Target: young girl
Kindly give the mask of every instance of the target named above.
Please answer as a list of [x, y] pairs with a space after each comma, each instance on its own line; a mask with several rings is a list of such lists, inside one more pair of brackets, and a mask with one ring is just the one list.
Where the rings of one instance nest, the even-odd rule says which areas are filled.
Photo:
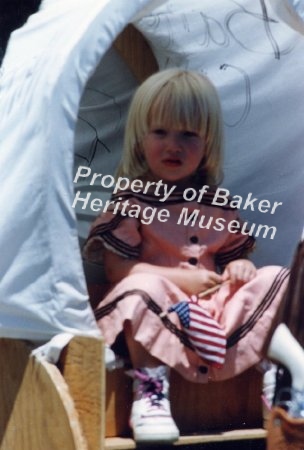
[[[131, 374], [134, 379], [134, 400], [131, 413], [130, 423], [136, 441], [174, 441], [179, 437], [179, 432], [171, 416], [168, 394], [169, 386], [169, 368], [175, 369], [188, 380], [205, 383], [211, 380], [222, 380], [235, 376], [264, 358], [274, 325], [274, 319], [286, 286], [288, 271], [275, 265], [258, 269], [246, 257], [254, 246], [254, 239], [246, 231], [236, 209], [214, 201], [221, 175], [223, 130], [220, 104], [214, 87], [207, 78], [197, 73], [176, 69], [169, 69], [153, 75], [139, 87], [132, 101], [126, 128], [124, 152], [117, 176], [127, 178], [132, 181], [130, 190], [123, 190], [112, 196], [113, 203], [94, 222], [84, 249], [84, 256], [92, 261], [103, 261], [108, 279], [114, 286], [96, 308], [96, 318], [107, 344], [112, 346], [123, 332], [133, 367]], [[145, 217], [147, 210], [156, 214], [149, 225]]]

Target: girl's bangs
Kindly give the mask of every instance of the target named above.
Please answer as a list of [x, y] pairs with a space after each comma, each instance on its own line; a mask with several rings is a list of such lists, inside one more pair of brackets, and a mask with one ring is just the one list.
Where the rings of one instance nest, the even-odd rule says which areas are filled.
[[166, 91], [162, 91], [160, 95], [156, 98], [152, 105], [148, 118], [148, 126], [158, 126], [175, 129], [183, 129], [196, 132], [203, 136], [205, 133], [207, 119], [207, 115], [199, 102], [194, 98], [179, 92], [172, 92], [168, 90]]

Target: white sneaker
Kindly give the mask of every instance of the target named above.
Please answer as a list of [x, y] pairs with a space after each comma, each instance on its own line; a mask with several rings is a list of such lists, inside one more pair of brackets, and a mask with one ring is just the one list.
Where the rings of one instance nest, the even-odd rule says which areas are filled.
[[133, 435], [136, 442], [171, 442], [176, 441], [179, 437], [179, 431], [171, 415], [170, 403], [168, 397], [169, 386], [168, 377], [169, 369], [165, 366], [160, 366], [156, 368], [146, 368], [129, 371], [129, 373], [134, 379], [133, 385], [134, 397], [130, 419], [130, 425], [133, 431]]

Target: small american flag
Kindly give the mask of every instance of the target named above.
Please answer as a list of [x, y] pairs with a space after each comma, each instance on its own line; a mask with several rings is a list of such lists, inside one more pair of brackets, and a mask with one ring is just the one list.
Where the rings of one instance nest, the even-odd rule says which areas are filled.
[[226, 350], [226, 336], [221, 326], [213, 319], [209, 313], [192, 300], [190, 301], [182, 301], [170, 307], [168, 312], [176, 312], [178, 315], [182, 325], [197, 353], [205, 362], [217, 368], [221, 368], [225, 362]]

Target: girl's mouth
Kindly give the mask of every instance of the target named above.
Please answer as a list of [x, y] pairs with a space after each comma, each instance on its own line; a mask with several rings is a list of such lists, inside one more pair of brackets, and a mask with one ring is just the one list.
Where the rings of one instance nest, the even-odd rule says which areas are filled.
[[167, 166], [177, 167], [181, 165], [182, 163], [183, 162], [179, 159], [172, 158], [168, 158], [164, 160], [163, 159], [163, 164], [165, 164]]

